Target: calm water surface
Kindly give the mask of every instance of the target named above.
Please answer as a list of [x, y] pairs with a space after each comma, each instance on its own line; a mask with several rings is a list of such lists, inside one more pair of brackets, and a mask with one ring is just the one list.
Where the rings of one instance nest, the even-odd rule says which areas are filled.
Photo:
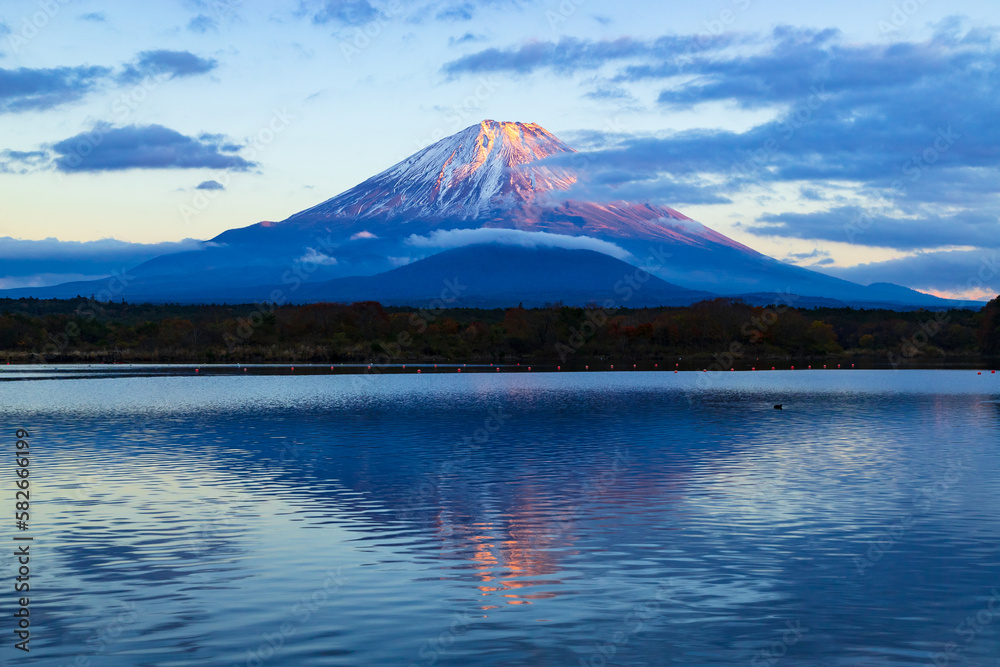
[[0, 438], [9, 453], [3, 474], [3, 541], [12, 544], [14, 430], [31, 431], [32, 522], [31, 654], [13, 651], [12, 549], [2, 549], [3, 664], [131, 666], [394, 665], [1000, 665], [1000, 499], [1000, 376], [969, 371], [818, 371], [731, 373], [480, 374], [351, 376], [134, 376], [78, 377], [7, 367], [0, 374]]

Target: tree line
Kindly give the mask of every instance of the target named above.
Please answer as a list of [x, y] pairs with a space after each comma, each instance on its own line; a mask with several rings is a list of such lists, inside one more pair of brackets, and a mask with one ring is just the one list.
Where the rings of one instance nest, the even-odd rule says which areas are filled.
[[738, 300], [719, 298], [684, 307], [619, 309], [583, 308], [554, 304], [541, 308], [474, 309], [462, 308], [432, 311], [403, 307], [384, 307], [378, 303], [281, 305], [266, 304], [204, 305], [102, 303], [80, 297], [68, 300], [0, 299], [0, 359], [10, 363], [131, 362], [179, 363], [350, 362], [402, 363], [422, 361], [504, 363], [607, 359], [624, 361], [690, 359], [868, 358], [898, 361], [992, 357], [1000, 354], [1000, 296], [979, 310], [907, 311], [750, 305]]

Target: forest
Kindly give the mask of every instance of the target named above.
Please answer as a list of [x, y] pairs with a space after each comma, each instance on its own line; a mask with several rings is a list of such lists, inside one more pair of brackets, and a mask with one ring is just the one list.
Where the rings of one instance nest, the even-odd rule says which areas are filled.
[[761, 307], [722, 297], [688, 306], [632, 309], [551, 305], [541, 308], [423, 310], [403, 307], [384, 307], [377, 303], [284, 305], [266, 304], [220, 305], [134, 304], [123, 302], [99, 302], [81, 297], [73, 300], [0, 299], [0, 363], [278, 363], [385, 363], [430, 362], [583, 364], [596, 359], [634, 363], [683, 360], [689, 364], [742, 367], [763, 359], [858, 360], [873, 366], [991, 359], [1000, 355], [1000, 297], [979, 310], [907, 311], [828, 308], [805, 309], [779, 305]]

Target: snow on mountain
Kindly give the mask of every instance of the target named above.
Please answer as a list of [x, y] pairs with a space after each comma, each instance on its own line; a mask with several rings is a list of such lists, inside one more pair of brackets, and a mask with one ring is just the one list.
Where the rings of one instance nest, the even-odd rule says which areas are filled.
[[[537, 124], [486, 120], [432, 145], [341, 194], [279, 222], [266, 222], [226, 231], [194, 251], [158, 257], [129, 271], [136, 277], [126, 293], [142, 299], [162, 300], [185, 294], [245, 295], [260, 286], [262, 298], [272, 293], [274, 284], [289, 298], [301, 283], [381, 274], [411, 263], [420, 266], [394, 275], [405, 282], [414, 273], [443, 265], [464, 271], [475, 264], [468, 259], [482, 256], [484, 264], [504, 258], [504, 271], [493, 271], [491, 280], [501, 296], [503, 272], [522, 263], [515, 273], [539, 277], [534, 261], [577, 262], [594, 266], [593, 252], [645, 267], [660, 279], [685, 288], [719, 294], [780, 293], [866, 302], [878, 300], [936, 304], [940, 299], [898, 288], [892, 294], [779, 262], [701, 224], [668, 207], [639, 202], [596, 202], [570, 198], [569, 189], [580, 180], [572, 158], [574, 150]], [[498, 253], [488, 248], [521, 246], [517, 253]], [[73, 294], [90, 289], [84, 284], [65, 285]], [[550, 292], [565, 289], [565, 282], [549, 282]], [[449, 253], [437, 263], [420, 261], [442, 253]], [[509, 289], [524, 287], [512, 273]], [[389, 283], [366, 281], [367, 287]], [[469, 247], [469, 253], [453, 251]]]
[[571, 170], [532, 164], [553, 154], [575, 152], [539, 125], [486, 120], [432, 145], [344, 193], [291, 217], [288, 222], [301, 218], [349, 216], [358, 219], [407, 216], [466, 219], [475, 218], [530, 203], [542, 192], [568, 189], [577, 179]]
[[[443, 139], [338, 196], [288, 218], [277, 226], [312, 226], [335, 223], [329, 230], [386, 237], [411, 235], [413, 223], [432, 229], [475, 228], [507, 228], [566, 235], [665, 242], [707, 248], [724, 246], [737, 251], [757, 255], [755, 251], [667, 207], [627, 202], [602, 203], [574, 201], [562, 196], [580, 178], [574, 168], [542, 162], [545, 158], [576, 152], [538, 124], [487, 120]], [[383, 226], [368, 228], [367, 223], [379, 223]]]

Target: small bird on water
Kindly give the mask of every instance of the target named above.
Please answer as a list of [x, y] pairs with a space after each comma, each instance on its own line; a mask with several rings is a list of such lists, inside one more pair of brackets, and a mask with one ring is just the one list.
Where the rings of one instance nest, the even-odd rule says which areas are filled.
[[775, 410], [782, 410], [783, 408], [783, 404], [777, 404], [773, 406]]

